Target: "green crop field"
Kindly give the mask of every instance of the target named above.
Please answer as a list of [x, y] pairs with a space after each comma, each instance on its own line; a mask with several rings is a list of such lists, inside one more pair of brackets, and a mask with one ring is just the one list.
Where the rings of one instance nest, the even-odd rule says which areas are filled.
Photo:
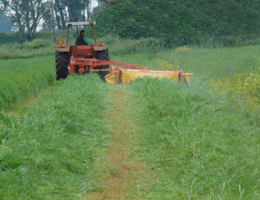
[[[260, 129], [259, 116], [260, 45], [231, 48], [206, 49], [184, 46], [176, 49], [164, 50], [156, 40], [150, 39], [145, 48], [139, 46], [147, 41], [142, 39], [127, 45], [132, 48], [128, 52], [122, 44], [112, 48], [110, 59], [149, 67], [155, 69], [180, 69], [194, 74], [190, 87], [185, 87], [172, 81], [146, 78], [136, 80], [133, 84], [116, 86], [104, 83], [96, 74], [78, 75], [71, 75], [65, 80], [55, 82], [55, 71], [54, 56], [48, 56], [8, 60], [1, 60], [0, 97], [0, 199], [101, 199], [92, 197], [108, 198], [107, 188], [116, 191], [108, 180], [119, 181], [122, 176], [133, 181], [125, 193], [119, 193], [121, 199], [260, 199], [260, 186], [259, 133]], [[127, 155], [134, 167], [107, 166], [111, 144], [111, 134], [116, 131], [116, 124], [126, 122], [126, 133], [130, 136], [125, 140], [129, 147]], [[36, 95], [44, 89], [48, 89], [40, 100], [27, 106], [17, 115], [5, 111], [11, 108], [19, 108], [23, 100]], [[111, 120], [111, 109], [115, 113], [124, 112], [124, 117], [118, 122]], [[123, 96], [124, 105], [115, 105], [116, 95]], [[141, 176], [137, 175], [139, 171], [143, 172]], [[126, 172], [119, 171], [126, 168]]]
[[54, 56], [41, 56], [43, 57], [38, 57], [27, 59], [0, 60], [0, 95], [0, 109], [3, 110], [13, 108], [20, 104], [24, 100], [30, 97], [34, 96], [39, 92], [56, 83], [55, 78], [55, 71]]
[[258, 159], [260, 134], [259, 133], [260, 129], [251, 125], [249, 120], [245, 118], [241, 120], [241, 113], [237, 112], [215, 99], [215, 100], [204, 97], [190, 89], [184, 88], [177, 84], [172, 83], [168, 80], [143, 79], [137, 81], [132, 85], [128, 87], [131, 100], [129, 105], [133, 108], [131, 113], [137, 128], [134, 140], [138, 142], [138, 147], [135, 153], [141, 159], [148, 163], [148, 168], [158, 177], [159, 181], [153, 180], [149, 180], [150, 184], [144, 184], [134, 193], [141, 199], [235, 199], [241, 198], [250, 199], [258, 199], [260, 186], [258, 182], [260, 178], [259, 173], [260, 160]]
[[107, 85], [101, 81], [97, 75], [90, 75], [86, 77], [79, 77], [73, 76], [69, 77], [67, 81], [60, 81], [55, 88], [51, 89], [39, 103], [35, 105], [27, 107], [19, 117], [1, 112], [0, 137], [0, 199], [78, 199], [84, 196], [85, 192], [98, 191], [102, 189], [97, 180], [93, 178], [97, 171], [94, 164], [104, 156], [104, 149], [107, 145], [108, 132], [109, 128], [103, 116], [103, 112], [106, 108], [105, 97], [109, 90]]

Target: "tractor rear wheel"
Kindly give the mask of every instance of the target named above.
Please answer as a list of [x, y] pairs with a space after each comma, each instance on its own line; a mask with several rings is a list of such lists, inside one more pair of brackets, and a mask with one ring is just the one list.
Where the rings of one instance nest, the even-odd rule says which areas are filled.
[[56, 80], [58, 80], [62, 78], [63, 79], [67, 78], [68, 74], [69, 74], [69, 70], [68, 65], [69, 64], [68, 53], [64, 53], [62, 52], [56, 51]]
[[[97, 59], [102, 60], [109, 60], [109, 53], [107, 48], [103, 51], [97, 52]], [[110, 71], [106, 72], [100, 71], [99, 74], [102, 79], [105, 80], [105, 76], [110, 73], [108, 72]], [[111, 67], [108, 65], [105, 65], [97, 67], [94, 69], [108, 69]]]

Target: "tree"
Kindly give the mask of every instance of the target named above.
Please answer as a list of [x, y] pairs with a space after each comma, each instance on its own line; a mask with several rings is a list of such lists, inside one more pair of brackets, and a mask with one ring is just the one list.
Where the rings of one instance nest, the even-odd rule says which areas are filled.
[[6, 2], [2, 1], [0, 1], [0, 14], [3, 14], [6, 9]]
[[[36, 30], [38, 25], [40, 21], [43, 17], [45, 15], [49, 12], [50, 12], [49, 8], [50, 8], [49, 2], [42, 2], [42, 0], [23, 0], [23, 6], [24, 6], [23, 10], [25, 17], [25, 22], [27, 30], [27, 38], [29, 41], [33, 39], [34, 39]], [[26, 5], [27, 3], [27, 7]]]
[[85, 11], [86, 8], [87, 10], [88, 17], [89, 15], [91, 0], [67, 0], [67, 4], [69, 15], [69, 21], [84, 21], [86, 19], [84, 11]]
[[58, 29], [64, 29], [66, 28], [65, 24], [65, 20], [66, 10], [65, 11], [66, 6], [66, 2], [67, 0], [66, 1], [62, 0], [64, 1], [59, 0], [55, 0], [55, 10], [57, 25], [58, 25]]
[[104, 6], [107, 0], [98, 0], [98, 4], [99, 8], [100, 6]]
[[20, 42], [23, 43], [24, 39], [24, 31], [25, 29], [23, 12], [21, 8], [22, 6], [22, 0], [10, 0], [12, 1], [3, 0], [4, 4], [6, 5], [7, 9], [12, 11], [13, 13], [10, 14], [10, 15], [11, 20], [16, 24], [14, 25], [18, 26], [19, 33], [20, 37]]
[[24, 32], [26, 27], [27, 33], [27, 39], [30, 40], [34, 39], [36, 30], [38, 25], [40, 21], [43, 17], [45, 15], [51, 11], [49, 9], [50, 7], [48, 2], [44, 2], [41, 0], [2, 0], [2, 2], [6, 5], [9, 12], [9, 14], [12, 20], [17, 26], [19, 30], [20, 36], [20, 42], [22, 43], [24, 40]]

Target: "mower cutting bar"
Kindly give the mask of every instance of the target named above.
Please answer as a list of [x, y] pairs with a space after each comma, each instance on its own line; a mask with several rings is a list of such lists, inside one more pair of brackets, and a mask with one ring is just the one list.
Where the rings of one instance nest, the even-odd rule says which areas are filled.
[[91, 70], [95, 70], [93, 69], [100, 66], [111, 65], [116, 65], [131, 68], [138, 69], [142, 69], [146, 70], [150, 68], [148, 67], [144, 67], [142, 66], [129, 64], [115, 61], [107, 60], [90, 59], [80, 58], [71, 57], [70, 60], [70, 67], [73, 68], [74, 68], [74, 65], [88, 66]]
[[182, 81], [186, 86], [188, 83], [188, 81], [186, 77], [188, 75], [179, 70], [160, 70], [140, 69], [125, 69], [116, 67], [112, 67], [110, 68], [110, 72], [105, 78], [106, 82], [109, 83], [115, 83], [113, 84], [122, 83], [130, 83], [134, 81], [135, 79], [140, 78], [146, 77], [157, 78], [167, 78], [177, 82]]

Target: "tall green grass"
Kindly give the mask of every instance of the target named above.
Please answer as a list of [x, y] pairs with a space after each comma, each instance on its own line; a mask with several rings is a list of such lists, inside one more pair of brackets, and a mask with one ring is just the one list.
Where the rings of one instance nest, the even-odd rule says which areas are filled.
[[187, 51], [166, 51], [157, 55], [160, 59], [165, 60], [170, 63], [178, 63], [181, 68], [185, 71], [195, 73], [193, 74], [191, 87], [202, 95], [205, 94], [215, 97], [217, 96], [221, 101], [228, 101], [234, 107], [243, 111], [243, 115], [251, 118], [252, 123], [259, 126], [259, 122], [260, 118], [259, 111], [260, 99], [259, 101], [260, 86], [259, 88], [260, 83], [258, 77], [260, 73], [260, 45], [250, 45], [252, 46], [230, 48], [208, 49], [191, 49]]
[[[260, 73], [260, 45], [252, 45], [252, 46], [229, 48], [209, 49], [195, 48], [185, 46], [180, 48], [154, 53], [150, 52], [134, 54], [129, 54], [122, 56], [111, 56], [111, 59], [134, 64], [138, 64], [142, 66], [148, 66], [153, 69], [181, 69], [187, 72], [194, 73], [191, 79], [191, 83], [190, 87], [201, 95], [210, 95], [214, 98], [218, 98], [221, 101], [229, 103], [234, 109], [238, 109], [242, 111], [244, 116], [248, 117], [252, 120], [252, 124], [259, 126], [260, 117], [259, 112], [260, 101], [258, 97], [260, 92], [260, 83], [258, 77]], [[243, 92], [248, 90], [247, 94], [243, 93]]]
[[165, 45], [162, 39], [152, 38], [142, 38], [134, 40], [135, 39], [124, 39], [117, 37], [119, 36], [112, 35], [108, 35], [100, 39], [108, 46], [109, 50], [112, 55], [126, 55], [130, 53], [155, 53], [160, 52], [165, 49]]
[[104, 113], [107, 107], [105, 99], [107, 95], [109, 86], [102, 81], [97, 75], [90, 75], [83, 76], [71, 76], [64, 81], [60, 81], [57, 86], [47, 93], [38, 104], [27, 107], [18, 118], [11, 114], [0, 113], [0, 199], [6, 200], [17, 199], [80, 199], [86, 197], [87, 193], [102, 190], [99, 181], [95, 177], [97, 170], [95, 167], [95, 163], [104, 157], [104, 150], [107, 146], [106, 139], [107, 141], [109, 128], [104, 118]]
[[52, 42], [48, 40], [36, 39], [31, 42], [27, 42], [22, 44], [17, 43], [13, 43], [0, 45], [0, 59], [4, 60], [8, 59], [23, 58], [37, 57], [49, 55], [53, 55], [55, 51], [56, 47], [56, 45]]
[[[165, 49], [164, 44], [161, 39], [151, 38], [142, 38], [137, 40], [129, 39], [123, 39], [113, 35], [108, 35], [98, 39], [98, 43], [101, 41], [106, 44], [109, 49], [110, 55], [125, 55], [131, 53], [144, 53], [151, 52], [155, 53], [160, 52]], [[22, 44], [16, 43], [4, 44], [0, 45], [0, 59], [28, 58], [32, 57], [36, 57], [50, 55], [54, 55], [55, 48], [57, 50], [57, 45], [53, 43], [52, 39], [47, 37], [43, 39], [36, 39], [31, 42], [26, 42]], [[75, 30], [72, 30], [69, 40], [69, 45], [74, 45], [77, 37]], [[60, 34], [56, 39], [64, 39], [66, 44], [66, 35]], [[91, 44], [94, 44], [95, 42], [92, 35], [87, 37]]]
[[134, 139], [138, 145], [134, 149], [137, 157], [147, 163], [150, 173], [156, 174], [157, 180], [148, 180], [146, 184], [142, 184], [138, 185], [138, 190], [132, 193], [132, 197], [143, 199], [260, 199], [260, 186], [259, 182], [260, 176], [259, 142], [260, 138], [259, 133], [259, 128], [251, 126], [247, 118], [240, 118], [241, 114], [238, 110], [233, 110], [229, 104], [220, 102], [218, 98], [210, 98], [205, 95], [203, 96], [195, 91], [173, 82], [169, 80], [162, 80], [146, 78], [137, 80], [128, 87], [129, 93], [129, 106], [132, 108], [129, 114], [136, 125], [135, 135], [133, 134]]
[[54, 56], [43, 56], [27, 59], [0, 60], [0, 65], [0, 110], [9, 109], [15, 107], [24, 100], [30, 97], [35, 96], [38, 92], [43, 90], [47, 88], [47, 87], [56, 83], [55, 78], [55, 71]]
[[166, 60], [172, 63], [178, 61], [179, 65], [186, 71], [190, 71], [195, 73], [198, 78], [208, 81], [211, 79], [215, 80], [221, 77], [232, 77], [236, 78], [236, 75], [240, 73], [245, 73], [252, 68], [256, 70], [260, 67], [259, 63], [260, 55], [260, 45], [252, 45], [250, 46], [242, 47], [226, 48], [210, 49], [196, 48], [192, 48], [187, 51], [177, 51], [171, 50], [163, 52], [158, 55], [162, 60]]

